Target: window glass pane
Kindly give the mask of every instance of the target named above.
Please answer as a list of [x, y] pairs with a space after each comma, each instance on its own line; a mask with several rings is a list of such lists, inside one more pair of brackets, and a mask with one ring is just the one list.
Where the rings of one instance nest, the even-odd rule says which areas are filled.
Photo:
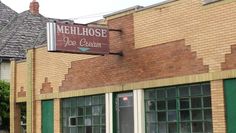
[[68, 120], [69, 119], [65, 118], [63, 120], [63, 127], [67, 127], [69, 124], [68, 125]]
[[155, 104], [155, 101], [146, 101], [146, 107], [147, 111], [155, 111], [155, 106], [156, 108]]
[[161, 89], [160, 90], [156, 90], [156, 93], [157, 99], [165, 99], [166, 97], [165, 90]]
[[105, 133], [106, 132], [105, 127], [106, 126], [101, 126], [100, 129], [100, 133]]
[[84, 108], [82, 107], [78, 107], [78, 116], [83, 116], [84, 114]]
[[84, 125], [84, 121], [83, 117], [78, 117], [78, 125]]
[[159, 133], [166, 133], [167, 131], [167, 127], [166, 123], [158, 123], [158, 129]]
[[166, 108], [166, 102], [164, 101], [157, 101], [157, 110], [165, 110]]
[[200, 110], [192, 110], [192, 120], [202, 120], [202, 111]]
[[177, 119], [177, 115], [176, 111], [168, 111], [168, 121], [176, 121]]
[[70, 108], [64, 108], [63, 111], [63, 118], [65, 118], [71, 116], [70, 113], [71, 115], [70, 110], [71, 112]]
[[101, 124], [105, 124], [105, 116], [101, 116], [103, 117], [100, 117]]
[[199, 85], [193, 85], [191, 86], [190, 87], [190, 91], [192, 96], [201, 95], [201, 86]]
[[212, 113], [211, 109], [208, 109], [204, 110], [204, 120], [212, 120]]
[[84, 106], [84, 97], [79, 97], [77, 100], [77, 105], [80, 106]]
[[182, 122], [180, 128], [180, 132], [183, 133], [191, 133], [191, 128], [190, 123], [186, 122]]
[[187, 98], [183, 98], [181, 99], [180, 100], [180, 109], [188, 109], [189, 107], [189, 99]]
[[87, 126], [91, 126], [92, 124], [92, 122], [91, 117], [86, 117], [84, 121], [85, 125]]
[[[78, 133], [84, 133], [85, 131], [84, 127], [78, 127]], [[65, 133], [67, 133], [66, 131]]]
[[213, 132], [212, 128], [213, 130], [212, 123], [213, 122], [206, 122], [204, 123], [205, 131], [205, 132], [212, 133]]
[[190, 114], [189, 110], [182, 110], [184, 111], [180, 111], [181, 122], [182, 121], [190, 120]]
[[84, 132], [88, 133], [92, 133], [92, 126], [86, 126], [85, 129], [86, 131]]
[[203, 95], [210, 95], [211, 94], [210, 89], [210, 84], [204, 84], [202, 85]]
[[202, 106], [201, 102], [202, 104], [201, 99], [202, 98], [191, 98], [191, 104], [192, 108], [201, 108]]
[[71, 132], [69, 133], [77, 133], [78, 131], [77, 132], [77, 127], [71, 127]]
[[99, 116], [96, 116], [92, 117], [92, 124], [95, 125], [99, 125], [100, 123], [100, 117]]
[[85, 99], [85, 106], [90, 106], [91, 104], [91, 97], [85, 97], [84, 101]]
[[166, 112], [160, 112], [156, 113], [158, 114], [158, 122], [162, 121], [166, 121]]
[[96, 126], [92, 128], [93, 132], [94, 133], [100, 133], [100, 128], [97, 126]]
[[69, 107], [71, 106], [71, 100], [69, 99], [64, 99], [63, 102], [63, 107], [66, 107], [64, 108]]
[[156, 133], [156, 125], [154, 124], [147, 124], [147, 133]]
[[179, 93], [180, 97], [188, 97], [189, 95], [189, 87], [187, 86], [183, 86], [179, 87]]
[[98, 105], [99, 104], [100, 96], [92, 96], [92, 105]]
[[145, 92], [145, 99], [155, 99], [156, 98], [156, 94], [155, 90], [148, 90], [146, 91]]
[[63, 132], [66, 133], [71, 132], [69, 131], [70, 129], [66, 127], [63, 127]]
[[203, 132], [203, 125], [202, 124], [204, 123], [200, 122], [192, 122], [192, 131], [195, 132]]
[[148, 113], [147, 112], [146, 117], [147, 122], [156, 122], [156, 113]]
[[204, 107], [211, 107], [211, 97], [204, 97], [203, 100], [204, 103]]
[[175, 123], [169, 123], [168, 126], [169, 133], [177, 133], [177, 124]]
[[100, 115], [102, 110], [101, 106], [93, 106], [92, 109], [92, 115]]
[[106, 106], [102, 105], [102, 114], [105, 114], [105, 107]]
[[100, 97], [100, 102], [98, 103], [103, 104], [105, 103], [105, 96], [103, 95], [101, 96]]
[[167, 97], [170, 98], [175, 98], [177, 94], [176, 88], [171, 88], [167, 90]]
[[176, 100], [169, 100], [168, 103], [168, 109], [171, 110], [172, 109], [176, 109]]
[[78, 114], [77, 115], [78, 111], [77, 113], [77, 109], [78, 108], [75, 107], [71, 108], [71, 116], [77, 116]]
[[77, 107], [77, 98], [71, 98], [71, 107]]
[[86, 115], [92, 115], [92, 106], [88, 106], [84, 109], [86, 110]]

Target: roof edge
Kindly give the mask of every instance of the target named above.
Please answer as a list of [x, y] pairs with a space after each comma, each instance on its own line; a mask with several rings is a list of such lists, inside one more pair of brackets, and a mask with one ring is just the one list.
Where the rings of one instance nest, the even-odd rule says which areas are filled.
[[106, 18], [120, 14], [130, 11], [134, 10], [135, 11], [139, 10], [140, 9], [144, 7], [142, 6], [137, 5], [132, 7], [131, 7], [121, 10], [108, 14], [103, 16], [105, 18]]
[[148, 6], [145, 7], [137, 5], [132, 7], [127, 8], [122, 10], [117, 11], [103, 16], [105, 18], [106, 18], [117, 15], [127, 12], [131, 11], [138, 12], [148, 9], [160, 6], [171, 3], [179, 0], [166, 0], [161, 2]]
[[160, 6], [174, 2], [179, 1], [177, 0], [165, 0], [167, 1], [159, 2], [159, 3], [148, 6], [147, 6], [136, 11], [137, 12], [138, 12], [148, 9]]

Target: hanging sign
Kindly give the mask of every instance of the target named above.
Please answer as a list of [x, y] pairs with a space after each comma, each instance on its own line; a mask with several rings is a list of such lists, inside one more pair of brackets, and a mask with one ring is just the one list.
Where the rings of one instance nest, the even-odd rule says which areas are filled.
[[48, 39], [47, 37], [48, 45], [48, 51], [53, 52], [57, 51], [58, 52], [69, 52], [73, 53], [90, 54], [97, 54], [101, 55], [108, 54], [109, 52], [109, 42], [108, 37], [109, 39], [109, 33], [108, 29], [104, 28], [87, 26], [79, 24], [70, 24], [54, 23], [50, 22], [48, 23], [47, 24], [47, 33]]

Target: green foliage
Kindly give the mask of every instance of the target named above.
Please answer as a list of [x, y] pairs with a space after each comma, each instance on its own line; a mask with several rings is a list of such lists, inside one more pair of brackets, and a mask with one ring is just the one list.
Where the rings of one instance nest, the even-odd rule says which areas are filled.
[[6, 129], [10, 128], [9, 127], [9, 117], [10, 107], [9, 103], [10, 89], [10, 85], [9, 83], [4, 81], [0, 81], [0, 115], [2, 118], [2, 127]]

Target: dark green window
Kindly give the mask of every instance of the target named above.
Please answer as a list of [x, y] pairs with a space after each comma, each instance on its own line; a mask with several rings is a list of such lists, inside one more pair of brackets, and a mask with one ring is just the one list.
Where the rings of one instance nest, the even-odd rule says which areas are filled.
[[149, 89], [144, 91], [145, 97], [145, 105], [146, 127], [146, 133], [212, 133], [212, 119], [211, 102], [210, 83], [198, 83], [200, 84], [185, 85], [172, 87], [168, 87]]
[[94, 96], [90, 96], [71, 98], [63, 99], [61, 103], [61, 110], [62, 132], [65, 133], [105, 133], [105, 95], [98, 95]]

